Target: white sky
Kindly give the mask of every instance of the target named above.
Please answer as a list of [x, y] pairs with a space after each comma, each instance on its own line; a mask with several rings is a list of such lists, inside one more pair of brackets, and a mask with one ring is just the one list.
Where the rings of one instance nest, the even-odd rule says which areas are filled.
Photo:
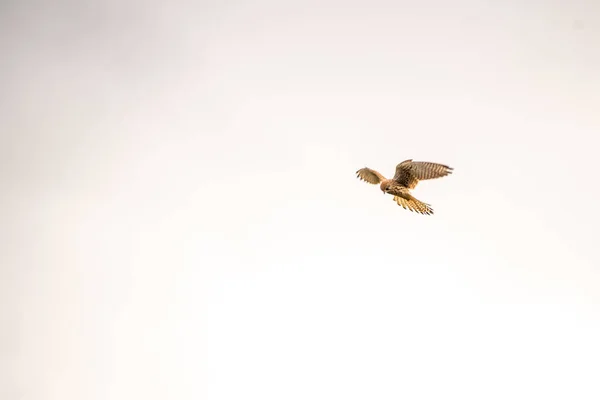
[[[232, 399], [600, 399], [600, 287], [598, 158], [600, 122], [600, 4], [589, 1], [315, 1], [110, 2], [4, 2], [0, 7], [0, 176], [2, 180], [0, 246], [0, 398], [28, 400]], [[408, 158], [445, 163], [456, 169], [451, 177], [418, 185], [414, 196], [433, 205], [436, 215], [428, 217], [403, 210], [375, 187], [355, 179], [355, 170], [368, 165], [391, 177], [396, 163]]]

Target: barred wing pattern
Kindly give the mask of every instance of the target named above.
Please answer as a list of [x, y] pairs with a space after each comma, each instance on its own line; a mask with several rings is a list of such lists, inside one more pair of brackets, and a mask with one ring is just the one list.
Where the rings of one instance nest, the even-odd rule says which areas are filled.
[[452, 174], [453, 168], [446, 165], [431, 162], [413, 161], [410, 159], [404, 161], [397, 165], [395, 174], [393, 179], [402, 185], [411, 189], [415, 188], [420, 180], [436, 179]]
[[385, 179], [383, 175], [376, 171], [366, 167], [361, 169], [356, 172], [358, 178], [368, 183], [373, 184], [378, 184]]

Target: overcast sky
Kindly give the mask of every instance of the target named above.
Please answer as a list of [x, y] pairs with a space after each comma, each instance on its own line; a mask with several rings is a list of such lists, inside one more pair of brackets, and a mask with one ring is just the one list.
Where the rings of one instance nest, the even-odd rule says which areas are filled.
[[[600, 399], [600, 288], [598, 156], [600, 137], [600, 5], [593, 1], [284, 1], [10, 1], [0, 4], [0, 220], [0, 398], [9, 400], [252, 399]], [[456, 169], [451, 177], [420, 183], [413, 194], [434, 207], [433, 217], [407, 212], [373, 186], [356, 179], [354, 171], [368, 165], [390, 178], [397, 163], [409, 159], [446, 163]]]

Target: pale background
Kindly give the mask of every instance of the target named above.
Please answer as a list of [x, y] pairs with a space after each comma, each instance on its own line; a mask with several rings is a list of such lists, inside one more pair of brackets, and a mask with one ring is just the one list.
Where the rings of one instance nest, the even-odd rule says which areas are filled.
[[[224, 1], [111, 1], [2, 2], [0, 6], [0, 161], [1, 165], [0, 398], [9, 400], [132, 399], [600, 399], [600, 288], [598, 155], [600, 145], [600, 4], [594, 1]], [[429, 218], [403, 210], [375, 187], [357, 180], [353, 172], [366, 165], [390, 177], [396, 164], [406, 158], [447, 163], [456, 169], [451, 177], [419, 185], [414, 195], [432, 204], [437, 214]]]

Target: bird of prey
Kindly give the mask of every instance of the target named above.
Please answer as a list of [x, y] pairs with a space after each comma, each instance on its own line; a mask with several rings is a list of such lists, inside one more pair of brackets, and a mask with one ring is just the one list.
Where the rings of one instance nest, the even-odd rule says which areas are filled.
[[433, 214], [433, 210], [430, 205], [419, 200], [412, 196], [410, 190], [416, 187], [419, 181], [440, 178], [448, 175], [453, 172], [453, 168], [442, 164], [429, 162], [415, 161], [409, 159], [399, 163], [396, 167], [395, 174], [392, 179], [387, 179], [378, 172], [366, 167], [356, 171], [357, 177], [366, 182], [372, 184], [380, 184], [380, 188], [384, 194], [388, 193], [394, 196], [393, 200], [400, 206], [411, 211], [427, 215]]

